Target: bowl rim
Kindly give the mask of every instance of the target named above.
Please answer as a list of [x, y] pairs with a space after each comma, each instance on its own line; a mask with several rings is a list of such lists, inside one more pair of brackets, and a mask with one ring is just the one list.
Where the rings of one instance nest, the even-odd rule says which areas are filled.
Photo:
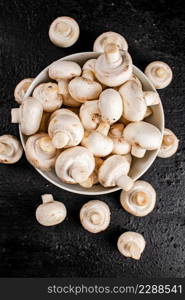
[[[44, 171], [38, 169], [33, 166], [32, 167], [37, 170], [38, 173], [48, 181], [59, 188], [67, 191], [73, 193], [84, 195], [100, 195], [112, 193], [122, 189], [120, 187], [116, 187], [104, 188], [104, 190], [100, 191], [91, 191], [85, 188], [84, 187], [84, 191], [80, 191], [74, 188], [77, 185], [61, 186], [63, 183], [61, 180], [61, 184], [50, 178], [48, 176]], [[99, 53], [90, 51], [91, 52], [81, 52], [73, 54], [68, 55], [54, 61], [67, 60], [75, 60], [75, 58], [89, 56], [88, 59], [92, 59], [91, 55], [92, 55], [94, 59], [96, 55], [97, 57], [103, 53]], [[32, 95], [31, 94], [36, 81], [37, 81], [38, 76], [42, 76], [47, 71], [49, 67], [53, 62], [46, 67], [36, 76], [31, 84], [28, 89], [24, 97], [25, 98]], [[144, 168], [142, 172], [134, 179], [134, 181], [138, 180], [149, 169], [157, 157], [157, 155], [160, 149], [156, 149], [158, 150], [154, 150], [155, 156], [154, 154], [153, 158], [147, 166], [147, 168]], [[157, 92], [156, 89], [153, 84], [145, 74], [139, 68], [134, 65], [133, 64], [133, 69], [135, 69], [138, 73], [142, 74], [142, 75], [151, 87], [153, 91]], [[164, 129], [164, 112], [162, 104], [161, 99], [159, 104], [161, 113], [161, 125], [162, 129], [160, 129], [160, 130], [163, 135]], [[21, 133], [21, 127], [19, 124], [19, 133], [21, 142], [24, 149], [25, 151], [25, 143], [24, 139], [25, 135]]]

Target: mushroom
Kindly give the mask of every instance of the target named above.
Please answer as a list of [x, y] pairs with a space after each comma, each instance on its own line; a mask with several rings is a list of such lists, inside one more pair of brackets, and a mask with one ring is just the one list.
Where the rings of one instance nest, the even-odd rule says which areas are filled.
[[78, 24], [73, 18], [65, 16], [63, 16], [55, 19], [50, 26], [49, 31], [49, 37], [52, 43], [59, 47], [63, 47], [66, 48], [71, 46], [78, 40], [80, 32], [79, 26]]
[[92, 233], [98, 233], [102, 231], [106, 230], [110, 223], [110, 210], [108, 206], [105, 202], [98, 200], [92, 200], [83, 205], [80, 211], [80, 220], [83, 227], [88, 231]]
[[95, 167], [94, 171], [89, 177], [86, 181], [80, 183], [80, 185], [84, 187], [85, 188], [91, 188], [91, 187], [99, 182], [98, 179], [98, 172], [100, 167], [103, 163], [103, 159], [99, 157], [95, 157]]
[[90, 175], [91, 175], [94, 170], [95, 166], [95, 160], [92, 153], [87, 149], [84, 147], [80, 146], [76, 146], [63, 151], [58, 157], [55, 164], [55, 170], [57, 175], [60, 179], [62, 181], [66, 183], [73, 184], [80, 183], [86, 181]]
[[145, 74], [151, 81], [155, 87], [157, 89], [161, 89], [166, 87], [171, 83], [172, 79], [173, 76], [172, 71], [168, 64], [165, 63], [160, 61], [154, 61], [147, 66], [145, 70]]
[[66, 217], [67, 213], [66, 207], [65, 206], [62, 202], [56, 201], [54, 200], [52, 195], [50, 194], [45, 194], [40, 197], [42, 197], [42, 201], [43, 203], [37, 207], [36, 212], [36, 218], [39, 223], [44, 226], [53, 226], [58, 224], [64, 221]]
[[146, 243], [144, 238], [141, 234], [134, 232], [126, 232], [122, 234], [121, 235], [118, 240], [117, 245], [118, 249], [122, 255], [123, 255], [126, 257], [130, 257], [134, 259], [139, 260], [143, 251], [144, 251]]
[[140, 217], [148, 215], [154, 208], [156, 201], [156, 193], [153, 187], [148, 182], [139, 180], [135, 182], [134, 181], [133, 187], [128, 191], [127, 192], [123, 191], [121, 192], [120, 199], [121, 204], [124, 209], [131, 214]]
[[52, 112], [61, 107], [63, 102], [62, 96], [58, 94], [58, 85], [55, 83], [50, 82], [46, 83], [43, 83], [39, 85], [34, 89], [33, 93], [33, 97], [39, 101], [40, 101], [43, 106], [43, 110], [46, 112]]
[[113, 154], [117, 154], [122, 155], [127, 154], [131, 151], [131, 147], [130, 143], [129, 143], [124, 139], [123, 135], [124, 125], [121, 123], [116, 123], [118, 124], [113, 124], [110, 129], [109, 133], [109, 137], [112, 139], [113, 143], [113, 148], [112, 152]]
[[17, 84], [17, 85], [14, 91], [14, 97], [17, 103], [21, 104], [26, 93], [28, 89], [32, 82], [33, 82], [34, 78], [26, 78], [22, 80]]
[[133, 73], [132, 74], [132, 75], [129, 80], [135, 81], [136, 82], [139, 87], [140, 85], [141, 90], [142, 88], [142, 84], [138, 77]]
[[127, 141], [132, 145], [131, 154], [136, 157], [140, 158], [144, 157], [146, 150], [155, 150], [160, 148], [162, 140], [162, 135], [158, 128], [151, 124], [143, 121], [138, 121], [140, 122], [134, 122], [129, 124], [125, 127], [123, 135], [126, 141]]
[[59, 148], [60, 149], [65, 147], [66, 148], [78, 145], [81, 141], [83, 137], [84, 133], [84, 130], [79, 118], [76, 114], [71, 111], [67, 109], [61, 109], [56, 111], [55, 111], [51, 116], [48, 129], [48, 133], [52, 140], [52, 142], [55, 148]]
[[24, 98], [24, 100], [19, 108], [15, 108], [11, 110], [11, 122], [14, 123], [19, 123], [21, 128], [21, 132], [26, 135], [31, 135], [37, 132], [40, 126], [41, 121], [43, 113], [43, 107], [41, 103], [36, 99], [32, 97], [26, 97], [28, 98]]
[[178, 138], [176, 136], [170, 129], [165, 128], [164, 131], [162, 142], [160, 149], [158, 153], [158, 157], [162, 158], [166, 158], [170, 157], [175, 154], [178, 148], [179, 142]]
[[104, 49], [105, 53], [99, 56], [96, 61], [95, 66], [95, 74], [97, 79], [102, 83], [110, 87], [115, 87], [120, 85], [127, 81], [131, 77], [132, 73], [132, 61], [131, 57], [128, 52], [123, 50], [124, 51], [120, 52], [118, 47], [114, 44], [107, 44]]
[[108, 44], [114, 44], [118, 46], [120, 50], [124, 50], [127, 51], [128, 49], [128, 45], [126, 40], [123, 36], [118, 33], [114, 32], [106, 32], [97, 37], [97, 38], [94, 43], [93, 47], [93, 51], [95, 52], [99, 52], [100, 53], [104, 52], [105, 48]]
[[147, 106], [145, 101], [143, 97], [143, 93], [142, 89], [138, 83], [134, 80], [128, 80], [127, 82], [122, 85], [119, 89], [119, 92], [122, 98], [123, 102], [123, 117], [128, 120], [131, 121], [138, 121], [143, 120], [144, 117], [147, 109]]
[[131, 189], [133, 184], [133, 180], [127, 175], [130, 169], [131, 159], [130, 155], [120, 156], [122, 155], [112, 155], [105, 160], [101, 166], [99, 170], [98, 178], [100, 183], [105, 187], [110, 187], [117, 186], [127, 191], [127, 190]]
[[72, 98], [81, 103], [83, 103], [87, 101], [88, 100], [92, 100], [97, 99], [102, 91], [102, 87], [100, 83], [96, 82], [87, 72], [87, 70], [83, 70], [82, 75], [81, 77], [76, 77], [69, 82], [68, 88], [69, 92], [72, 97]]
[[0, 163], [7, 164], [13, 164], [15, 163], [21, 158], [23, 151], [22, 147], [20, 143], [17, 138], [12, 135], [4, 135], [0, 136]]
[[80, 110], [80, 118], [83, 125], [86, 130], [90, 131], [96, 129], [101, 120], [101, 114], [98, 105], [99, 100], [94, 100], [90, 101], [87, 101], [83, 104], [81, 105]]
[[25, 152], [27, 160], [31, 163], [34, 167], [44, 171], [48, 171], [52, 168], [54, 167], [57, 156], [60, 153], [54, 147], [50, 138], [48, 134], [46, 133], [39, 133], [29, 137], [26, 142]]
[[146, 103], [147, 107], [148, 106], [156, 105], [160, 103], [160, 98], [158, 93], [153, 91], [144, 91], [143, 93], [144, 99]]
[[83, 72], [83, 77], [90, 80], [96, 80], [95, 75], [95, 67], [96, 59], [91, 59], [87, 60], [85, 64], [84, 64], [82, 68]]

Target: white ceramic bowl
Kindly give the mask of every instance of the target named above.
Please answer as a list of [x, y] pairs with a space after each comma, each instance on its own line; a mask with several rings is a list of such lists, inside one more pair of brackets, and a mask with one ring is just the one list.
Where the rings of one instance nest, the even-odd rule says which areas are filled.
[[[77, 184], [76, 185], [72, 185], [61, 182], [57, 176], [54, 170], [47, 172], [42, 171], [37, 169], [40, 174], [50, 182], [62, 189], [75, 193], [89, 195], [97, 195], [110, 193], [116, 191], [120, 189], [119, 187], [105, 188], [100, 185], [94, 185], [92, 188], [86, 189]], [[157, 156], [158, 150], [153, 151], [148, 151], [144, 157], [140, 159], [134, 158], [132, 162], [131, 171], [130, 169], [129, 175], [135, 180], [142, 176], [149, 168], [152, 164]], [[159, 128], [159, 129], [163, 134], [164, 126], [164, 116], [163, 107], [160, 101], [160, 105], [153, 106], [153, 114], [146, 120], [149, 122]], [[70, 55], [61, 59], [62, 60], [71, 60], [80, 64], [83, 65], [88, 59], [97, 58], [100, 54], [93, 52], [84, 52]], [[25, 96], [31, 96], [33, 91], [36, 86], [43, 82], [49, 82], [48, 70], [48, 66], [37, 76], [30, 86]], [[144, 74], [144, 73], [134, 66], [133, 69], [135, 75], [139, 78], [142, 83], [144, 90], [151, 90], [156, 91], [154, 87], [147, 77]], [[20, 136], [22, 142], [24, 148], [27, 137], [22, 134], [19, 127]]]

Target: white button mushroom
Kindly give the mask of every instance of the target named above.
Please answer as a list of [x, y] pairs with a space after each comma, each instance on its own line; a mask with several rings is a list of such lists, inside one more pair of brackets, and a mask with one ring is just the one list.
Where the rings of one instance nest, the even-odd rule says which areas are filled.
[[83, 77], [90, 80], [96, 80], [95, 75], [95, 67], [96, 59], [91, 59], [87, 60], [85, 64], [84, 64], [82, 68], [83, 72]]
[[149, 106], [156, 105], [160, 103], [160, 98], [158, 93], [153, 91], [144, 91], [143, 93], [144, 99], [148, 107]]
[[58, 109], [62, 106], [63, 100], [62, 95], [58, 94], [58, 85], [55, 83], [49, 82], [47, 83], [43, 83], [39, 85], [34, 89], [33, 93], [33, 97], [39, 101], [40, 101], [43, 106], [44, 111], [47, 112], [52, 112]]
[[91, 187], [99, 182], [98, 179], [98, 174], [100, 166], [103, 164], [103, 159], [99, 157], [95, 157], [95, 167], [94, 171], [89, 177], [86, 181], [82, 182], [80, 182], [80, 185], [84, 187], [85, 188], [91, 188]]
[[57, 46], [66, 48], [71, 46], [78, 40], [80, 32], [79, 26], [78, 24], [73, 18], [65, 16], [61, 16], [63, 17], [58, 17], [58, 18], [54, 20], [50, 26], [49, 31], [49, 37], [52, 43], [56, 45]]
[[57, 175], [60, 179], [62, 181], [66, 183], [73, 184], [80, 183], [86, 181], [90, 175], [91, 175], [94, 170], [95, 166], [95, 160], [92, 153], [87, 149], [84, 147], [80, 146], [76, 146], [63, 151], [58, 157], [55, 164], [55, 170]]
[[120, 85], [127, 81], [131, 77], [132, 73], [132, 61], [131, 57], [128, 52], [124, 51], [120, 52], [118, 47], [114, 44], [108, 44], [105, 48], [105, 53], [99, 56], [96, 61], [95, 66], [95, 74], [97, 79], [102, 83], [110, 87], [115, 87]]
[[27, 160], [31, 163], [34, 167], [44, 171], [48, 171], [52, 168], [54, 167], [57, 156], [60, 153], [54, 147], [50, 138], [47, 133], [39, 133], [29, 137], [26, 142], [25, 152]]
[[112, 139], [113, 143], [113, 148], [112, 152], [113, 154], [117, 154], [122, 155], [127, 154], [131, 151], [131, 147], [130, 143], [129, 143], [124, 139], [123, 135], [124, 125], [121, 123], [116, 123], [118, 124], [113, 124], [110, 129], [109, 133], [109, 137]]
[[26, 97], [19, 108], [15, 108], [11, 110], [12, 123], [20, 123], [21, 128], [21, 132], [26, 135], [31, 135], [37, 132], [39, 128], [41, 121], [43, 113], [43, 107], [41, 103], [36, 99], [32, 97]]
[[142, 89], [139, 84], [135, 81], [131, 80], [129, 80], [120, 87], [119, 92], [122, 98], [123, 102], [123, 117], [128, 120], [131, 121], [138, 121], [143, 120], [144, 117], [147, 109], [147, 106], [145, 101], [143, 97], [143, 93]]
[[121, 192], [120, 199], [121, 204], [124, 209], [131, 214], [137, 216], [145, 216], [149, 214], [154, 208], [156, 201], [156, 193], [153, 187], [148, 182], [139, 180], [135, 182], [132, 188], [128, 191], [127, 192], [123, 191]]
[[98, 200], [92, 200], [83, 205], [83, 206], [80, 211], [80, 220], [83, 227], [88, 231], [92, 233], [98, 233], [102, 231], [106, 230], [110, 223], [110, 210], [108, 206], [105, 202]]
[[166, 87], [171, 83], [172, 79], [173, 76], [172, 71], [168, 64], [165, 63], [160, 61], [155, 61], [151, 63], [146, 67], [145, 72], [146, 75], [151, 81], [155, 87], [157, 89], [161, 89]]
[[133, 73], [132, 74], [132, 75], [129, 80], [136, 81], [137, 85], [140, 86], [141, 90], [142, 88], [142, 84], [138, 77]]
[[134, 259], [139, 260], [143, 251], [144, 251], [146, 243], [144, 238], [141, 234], [134, 232], [125, 232], [119, 237], [117, 245], [118, 249], [122, 255], [123, 255], [126, 257], [130, 257]]
[[21, 158], [23, 151], [22, 147], [20, 143], [17, 138], [12, 135], [4, 135], [0, 136], [0, 163], [7, 164], [11, 164], [15, 163]]
[[125, 156], [117, 155], [112, 155], [105, 160], [101, 166], [99, 170], [99, 174], [98, 175], [99, 181], [104, 187], [108, 187], [117, 186], [127, 191], [127, 190], [131, 189], [131, 188], [133, 184], [133, 180], [127, 175], [130, 169], [130, 164], [131, 164], [130, 160], [130, 156], [126, 155]]
[[56, 201], [54, 200], [52, 195], [50, 194], [44, 194], [43, 196], [42, 194], [42, 199], [43, 203], [37, 207], [36, 212], [36, 218], [39, 223], [44, 226], [53, 226], [58, 224], [64, 221], [66, 217], [67, 213], [66, 207], [65, 206], [62, 202]]
[[165, 158], [171, 157], [171, 156], [175, 154], [178, 148], [179, 142], [179, 141], [175, 134], [170, 130], [166, 128], [165, 127], [162, 143], [160, 149], [158, 153], [158, 157]]
[[51, 120], [50, 120], [48, 129], [48, 133], [52, 140], [52, 142], [55, 147], [60, 149], [65, 147], [66, 148], [78, 145], [81, 141], [83, 137], [84, 133], [84, 130], [79, 118], [76, 114], [71, 111], [67, 109], [62, 109], [55, 111], [51, 116]]
[[134, 122], [127, 125], [124, 130], [124, 137], [128, 142], [132, 144], [132, 147], [131, 154], [139, 158], [144, 157], [146, 150], [152, 150], [159, 149], [161, 145], [162, 139], [162, 135], [158, 128], [151, 124], [143, 121], [138, 121], [140, 122]]
[[17, 84], [17, 85], [14, 91], [14, 97], [17, 103], [21, 104], [26, 93], [28, 89], [32, 82], [33, 82], [34, 78], [26, 78], [22, 80]]
[[127, 51], [128, 49], [128, 45], [126, 40], [121, 34], [114, 32], [106, 32], [97, 37], [97, 38], [94, 43], [93, 47], [93, 51], [96, 52], [100, 52], [98, 53], [104, 52], [106, 45], [110, 44], [114, 44], [118, 46], [120, 50], [124, 50]]
[[83, 125], [86, 130], [90, 131], [96, 129], [101, 120], [101, 114], [98, 105], [99, 100], [94, 100], [90, 101], [87, 101], [83, 104], [81, 105], [80, 110], [80, 118]]

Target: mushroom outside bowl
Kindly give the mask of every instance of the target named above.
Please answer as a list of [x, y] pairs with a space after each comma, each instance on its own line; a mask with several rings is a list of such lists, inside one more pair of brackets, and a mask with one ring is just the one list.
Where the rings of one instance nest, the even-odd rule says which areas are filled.
[[[57, 176], [54, 169], [50, 171], [46, 172], [36, 169], [40, 174], [50, 182], [62, 189], [75, 193], [87, 195], [97, 195], [111, 193], [121, 189], [118, 187], [105, 188], [99, 184], [92, 187], [88, 189], [84, 188], [78, 184], [74, 185], [67, 184], [62, 182]], [[155, 150], [151, 151], [147, 151], [143, 158], [133, 158], [131, 167], [129, 175], [133, 180], [137, 180], [147, 171], [154, 161], [157, 156], [159, 150]], [[162, 105], [161, 100], [158, 105], [153, 106], [153, 114], [147, 118], [147, 122], [148, 122], [156, 126], [161, 132], [163, 135], [164, 127], [164, 114]], [[97, 58], [100, 54], [93, 52], [86, 52], [82, 53], [79, 53], [67, 56], [60, 60], [68, 60], [73, 61], [81, 65], [83, 65], [86, 61], [90, 59]], [[50, 80], [48, 74], [48, 67], [46, 67], [34, 80], [27, 91], [25, 97], [31, 96], [35, 87], [44, 82], [48, 82]], [[156, 91], [154, 87], [147, 77], [137, 67], [133, 66], [133, 71], [135, 75], [139, 78], [142, 83], [144, 90]], [[21, 131], [19, 125], [19, 130], [22, 144], [24, 149], [27, 136], [23, 135]]]

